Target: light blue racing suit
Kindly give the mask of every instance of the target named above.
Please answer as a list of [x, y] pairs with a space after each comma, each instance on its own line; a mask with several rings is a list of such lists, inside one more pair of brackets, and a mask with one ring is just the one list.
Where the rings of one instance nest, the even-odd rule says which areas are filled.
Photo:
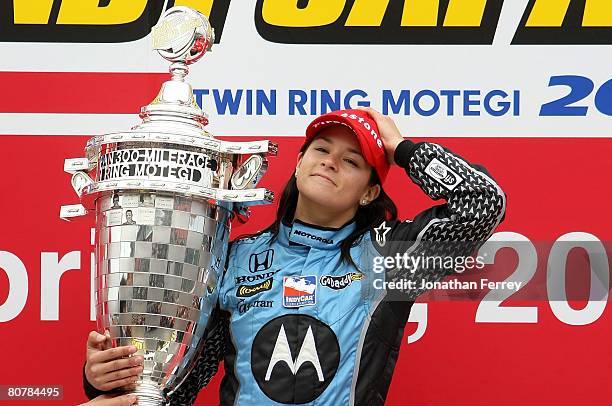
[[[296, 221], [291, 224], [283, 223], [275, 240], [269, 232], [234, 242], [230, 250], [227, 269], [220, 292], [220, 321], [207, 337], [210, 343], [189, 378], [172, 397], [188, 404], [215, 373], [219, 359], [224, 358], [225, 371], [220, 394], [220, 405], [271, 405], [294, 404], [321, 405], [379, 405], [384, 403], [398, 355], [405, 326], [414, 300], [424, 290], [418, 288], [422, 281], [439, 281], [449, 270], [426, 266], [410, 270], [396, 268], [376, 270], [375, 258], [406, 253], [415, 256], [466, 256], [472, 254], [491, 234], [504, 217], [506, 204], [505, 194], [482, 166], [469, 163], [439, 145], [425, 142], [415, 144], [407, 140], [396, 148], [395, 161], [432, 200], [445, 199], [447, 203], [434, 206], [417, 215], [413, 220], [385, 222], [365, 232], [349, 252], [358, 268], [341, 261], [339, 244], [356, 228], [352, 221], [339, 229], [325, 229]], [[381, 282], [411, 280], [417, 288], [393, 290]]]
[[[172, 406], [191, 404], [199, 391], [215, 373], [220, 359], [224, 359], [225, 373], [221, 386], [220, 405], [250, 406], [294, 404], [317, 405], [382, 405], [386, 397], [413, 301], [423, 290], [418, 288], [422, 281], [439, 281], [449, 270], [428, 266], [408, 270], [400, 267], [379, 269], [375, 258], [406, 253], [415, 256], [439, 255], [448, 256], [468, 256], [491, 235], [504, 216], [506, 204], [505, 194], [481, 166], [470, 164], [439, 145], [425, 142], [415, 144], [407, 140], [396, 148], [395, 161], [432, 200], [445, 199], [446, 203], [434, 206], [406, 221], [387, 221], [363, 233], [349, 252], [358, 268], [341, 260], [340, 243], [357, 227], [353, 221], [338, 229], [321, 228], [296, 221], [282, 224], [276, 239], [268, 232], [234, 242], [230, 248], [227, 269], [221, 285], [217, 320], [207, 334], [205, 349], [188, 378], [170, 397]], [[416, 288], [392, 289], [383, 282], [414, 281]]]

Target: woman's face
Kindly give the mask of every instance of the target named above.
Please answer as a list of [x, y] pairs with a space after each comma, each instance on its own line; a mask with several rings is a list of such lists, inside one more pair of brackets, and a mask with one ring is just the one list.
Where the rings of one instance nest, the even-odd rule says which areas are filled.
[[305, 152], [299, 155], [296, 168], [297, 184], [301, 199], [305, 199], [318, 205], [323, 205], [336, 212], [344, 212], [348, 210], [356, 210], [358, 206], [364, 199], [369, 203], [378, 196], [380, 189], [379, 185], [369, 185], [372, 168], [363, 157], [355, 134], [348, 128], [341, 125], [337, 125], [322, 130], [311, 143]]

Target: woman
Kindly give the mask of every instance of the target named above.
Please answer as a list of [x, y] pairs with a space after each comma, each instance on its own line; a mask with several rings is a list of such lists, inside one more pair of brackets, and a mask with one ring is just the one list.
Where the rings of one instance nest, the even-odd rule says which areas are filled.
[[[342, 404], [375, 405], [384, 403], [398, 355], [404, 327], [415, 297], [422, 292], [421, 281], [440, 280], [449, 270], [433, 267], [382, 266], [381, 258], [409, 254], [413, 256], [467, 256], [491, 235], [505, 214], [505, 195], [482, 167], [470, 164], [436, 144], [404, 140], [392, 120], [371, 108], [333, 112], [317, 118], [307, 128], [305, 142], [298, 155], [296, 169], [281, 196], [276, 220], [262, 233], [235, 241], [230, 249], [227, 268], [220, 291], [218, 322], [208, 336], [204, 353], [188, 378], [170, 397], [172, 404], [191, 404], [199, 391], [215, 373], [219, 360], [223, 357], [226, 371], [221, 387], [221, 404]], [[433, 199], [445, 198], [447, 202], [424, 211], [410, 221], [397, 221], [395, 206], [381, 187], [393, 162], [405, 169], [412, 180]], [[140, 358], [117, 361], [110, 367], [111, 354], [99, 348], [88, 355], [85, 377], [98, 388], [107, 390], [127, 384], [139, 371], [132, 363]], [[85, 381], [90, 398], [99, 393]], [[104, 336], [90, 335], [92, 345]], [[122, 369], [118, 377], [110, 373], [111, 369]]]

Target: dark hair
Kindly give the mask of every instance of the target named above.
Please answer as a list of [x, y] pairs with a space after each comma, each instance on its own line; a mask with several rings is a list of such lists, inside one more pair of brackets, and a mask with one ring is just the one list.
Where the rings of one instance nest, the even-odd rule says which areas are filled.
[[[386, 194], [381, 185], [380, 193], [378, 197], [367, 205], [359, 207], [353, 219], [356, 225], [355, 230], [342, 241], [340, 245], [341, 251], [341, 261], [351, 265], [358, 269], [350, 254], [350, 248], [354, 245], [359, 242], [364, 233], [373, 227], [385, 221], [394, 220], [397, 218], [397, 209], [390, 197]], [[294, 217], [298, 199], [299, 192], [295, 177], [293, 173], [287, 182], [282, 192], [277, 211], [276, 218], [272, 224], [257, 234], [268, 232], [272, 233], [272, 242], [278, 237], [280, 226], [282, 221], [292, 221]], [[370, 185], [381, 184], [380, 180], [374, 169], [372, 168], [370, 179]], [[300, 153], [304, 153], [314, 138], [314, 137], [301, 147]], [[246, 238], [254, 235], [246, 235], [238, 238]]]

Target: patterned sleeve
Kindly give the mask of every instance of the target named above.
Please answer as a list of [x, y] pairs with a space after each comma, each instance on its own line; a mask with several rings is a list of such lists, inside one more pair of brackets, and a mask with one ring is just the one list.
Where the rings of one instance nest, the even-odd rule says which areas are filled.
[[[412, 181], [416, 184], [433, 200], [444, 199], [447, 203], [434, 206], [420, 213], [413, 220], [385, 222], [372, 231], [372, 239], [379, 253], [385, 255], [407, 254], [414, 257], [452, 257], [472, 255], [479, 246], [487, 240], [505, 216], [506, 196], [499, 186], [482, 166], [470, 163], [439, 145], [427, 142], [416, 143], [406, 140], [398, 145], [394, 157], [397, 164], [405, 169]], [[434, 264], [425, 266], [421, 264], [417, 269], [397, 268], [386, 270], [386, 280], [412, 280], [419, 287], [423, 280], [429, 282], [438, 281], [449, 273], [448, 269], [442, 268]], [[409, 291], [412, 300], [425, 290], [417, 289]]]
[[229, 323], [224, 311], [219, 311], [218, 306], [215, 311], [219, 315], [211, 321], [214, 322], [206, 336], [203, 350], [194, 367], [185, 380], [176, 390], [169, 395], [169, 406], [177, 406], [192, 405], [196, 399], [200, 390], [208, 384], [217, 372], [220, 360], [222, 359], [225, 351], [225, 344], [228, 334]]

